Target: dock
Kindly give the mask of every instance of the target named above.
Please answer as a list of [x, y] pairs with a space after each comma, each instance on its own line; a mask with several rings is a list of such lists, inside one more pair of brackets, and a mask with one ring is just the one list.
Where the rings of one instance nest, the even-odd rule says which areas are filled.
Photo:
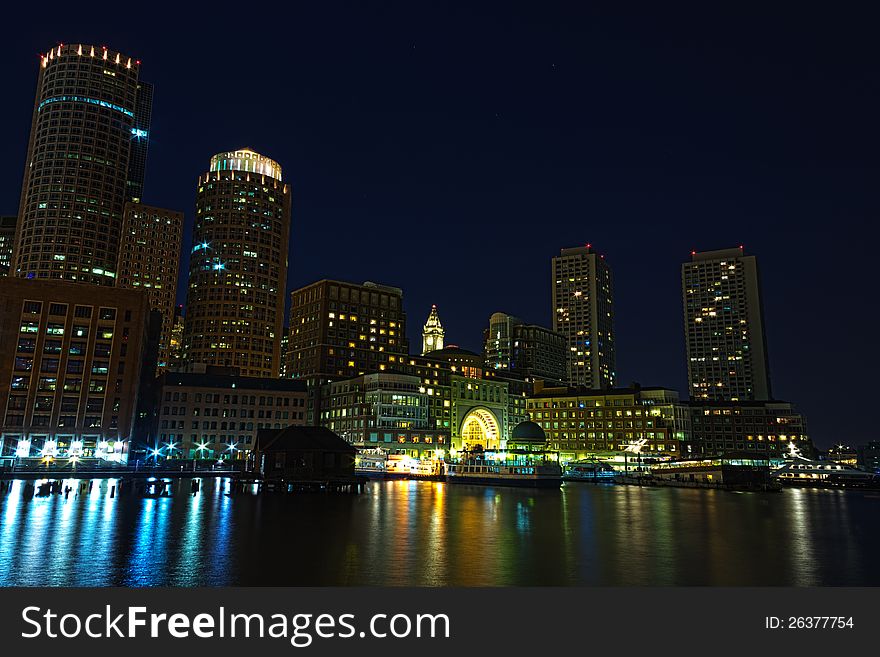
[[97, 482], [107, 481], [106, 494], [110, 499], [124, 494], [146, 497], [169, 497], [173, 495], [175, 483], [189, 479], [189, 491], [193, 496], [201, 491], [204, 479], [225, 478], [224, 495], [238, 494], [289, 493], [359, 494], [365, 491], [369, 479], [360, 476], [326, 479], [255, 478], [253, 473], [211, 473], [204, 477], [202, 473], [141, 473], [137, 475], [130, 473], [98, 474], [91, 472], [58, 476], [58, 473], [22, 473], [30, 476], [0, 478], [0, 497], [10, 493], [16, 480], [23, 481], [22, 494], [26, 497], [37, 497], [64, 496], [65, 498], [91, 495]]

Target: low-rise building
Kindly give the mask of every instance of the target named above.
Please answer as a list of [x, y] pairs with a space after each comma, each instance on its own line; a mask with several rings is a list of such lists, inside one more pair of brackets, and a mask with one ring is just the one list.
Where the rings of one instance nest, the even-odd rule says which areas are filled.
[[166, 372], [159, 380], [154, 421], [150, 439], [152, 455], [165, 458], [208, 459], [246, 459], [253, 450], [257, 433], [260, 429], [282, 429], [290, 425], [305, 425], [307, 392], [304, 382], [288, 379], [246, 377], [228, 373], [228, 368], [213, 368], [208, 366], [204, 372]]
[[527, 402], [527, 409], [531, 420], [541, 426], [547, 436], [548, 448], [559, 451], [561, 460], [565, 461], [584, 458], [604, 452], [622, 452], [637, 448], [644, 454], [663, 454], [676, 457], [689, 455], [693, 450], [688, 404], [680, 401], [677, 392], [666, 388], [636, 386], [624, 389], [592, 390], [565, 388], [543, 388], [539, 385]]
[[255, 456], [257, 471], [264, 480], [278, 479], [306, 483], [352, 483], [356, 481], [354, 470], [357, 449], [328, 429], [314, 426], [292, 426], [281, 429], [261, 429], [258, 434]]
[[432, 456], [449, 449], [449, 432], [431, 423], [429, 416], [429, 394], [417, 375], [387, 370], [325, 385], [322, 394], [321, 424], [351, 443], [373, 448], [382, 447], [390, 452], [405, 453], [414, 456]]
[[797, 413], [790, 403], [782, 401], [754, 401], [743, 400], [739, 401], [690, 401], [691, 425], [694, 444], [703, 455], [720, 455], [733, 452], [744, 452], [780, 457], [794, 448], [803, 456], [810, 458], [815, 457], [815, 449], [807, 433], [806, 420], [801, 414]]
[[484, 370], [481, 355], [452, 346], [420, 356], [395, 357], [394, 369], [387, 367], [377, 372], [326, 384], [322, 388], [320, 422], [354, 444], [383, 449], [416, 457], [441, 457], [466, 445], [497, 449], [505, 445], [513, 426], [528, 418], [525, 406], [528, 384], [521, 380], [499, 376]]

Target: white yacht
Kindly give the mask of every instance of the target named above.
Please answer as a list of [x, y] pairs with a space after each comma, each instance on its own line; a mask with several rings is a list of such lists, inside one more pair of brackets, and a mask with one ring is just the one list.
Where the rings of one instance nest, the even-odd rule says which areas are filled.
[[880, 477], [873, 473], [858, 469], [849, 465], [828, 461], [811, 460], [799, 457], [786, 462], [774, 472], [774, 476], [784, 485], [815, 487], [851, 487], [880, 488]]

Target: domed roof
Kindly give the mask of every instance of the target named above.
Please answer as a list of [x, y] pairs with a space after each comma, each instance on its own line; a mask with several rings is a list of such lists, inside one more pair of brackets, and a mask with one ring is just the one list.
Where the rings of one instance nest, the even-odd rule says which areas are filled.
[[513, 430], [509, 442], [518, 443], [533, 442], [538, 443], [542, 443], [546, 442], [546, 436], [544, 431], [537, 423], [530, 421], [525, 421], [518, 424]]

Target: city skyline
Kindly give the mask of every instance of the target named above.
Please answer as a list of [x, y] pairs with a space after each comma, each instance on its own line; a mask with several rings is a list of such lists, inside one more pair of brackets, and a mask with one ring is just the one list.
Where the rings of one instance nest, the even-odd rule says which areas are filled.
[[[551, 326], [547, 278], [548, 260], [559, 248], [589, 241], [607, 255], [615, 274], [618, 380], [622, 386], [633, 380], [687, 391], [678, 269], [691, 252], [730, 247], [742, 243], [761, 260], [775, 396], [795, 402], [810, 421], [810, 433], [821, 446], [840, 441], [861, 442], [874, 438], [855, 421], [849, 426], [832, 423], [827, 380], [853, 381], [847, 388], [868, 383], [842, 344], [833, 344], [825, 362], [830, 371], [823, 375], [801, 370], [811, 343], [798, 335], [798, 322], [786, 309], [814, 296], [805, 289], [830, 289], [819, 268], [803, 261], [804, 245], [826, 244], [829, 249], [842, 246], [839, 233], [820, 237], [809, 228], [794, 236], [786, 233], [802, 222], [804, 200], [780, 200], [781, 191], [769, 195], [770, 205], [755, 211], [760, 194], [738, 207], [731, 196], [744, 176], [746, 187], [758, 185], [766, 171], [754, 163], [733, 174], [729, 185], [691, 173], [683, 178], [706, 183], [694, 197], [682, 197], [683, 180], [661, 204], [663, 217], [681, 215], [681, 230], [673, 237], [665, 236], [628, 201], [609, 213], [608, 195], [588, 204], [574, 198], [567, 209], [554, 200], [548, 209], [551, 217], [568, 215], [572, 207], [587, 216], [555, 227], [540, 216], [540, 237], [529, 232], [530, 215], [539, 209], [536, 189], [530, 187], [522, 210], [514, 213], [516, 230], [500, 236], [496, 228], [507, 216], [491, 216], [496, 204], [510, 210], [504, 191], [513, 196], [512, 182], [499, 185], [497, 175], [490, 176], [493, 201], [477, 203], [470, 214], [456, 215], [454, 204], [433, 206], [432, 187], [416, 174], [404, 174], [384, 164], [383, 170], [411, 183], [429, 202], [419, 203], [414, 190], [392, 192], [354, 158], [339, 171], [364, 178], [333, 177], [326, 158], [315, 156], [314, 142], [298, 154], [282, 134], [290, 125], [277, 116], [256, 126], [251, 119], [214, 123], [204, 133], [188, 138], [180, 158], [175, 135], [187, 130], [187, 116], [176, 117], [175, 83], [162, 67], [163, 54], [135, 34], [133, 39], [116, 36], [107, 45], [142, 57], [147, 77], [156, 87], [145, 201], [185, 211], [188, 245], [194, 209], [193, 182], [212, 153], [248, 144], [282, 164], [293, 187], [293, 233], [287, 291], [323, 278], [357, 281], [370, 280], [405, 288], [405, 312], [419, 321], [411, 321], [408, 334], [411, 346], [420, 343], [421, 322], [433, 302], [440, 307], [447, 341], [480, 352], [482, 330], [491, 314], [502, 309], [537, 325]], [[495, 267], [512, 265], [495, 279], [466, 279], [449, 272], [442, 255], [492, 237]], [[18, 72], [16, 55], [5, 62], [15, 83], [7, 111], [15, 113], [32, 101], [34, 64], [28, 57]], [[10, 135], [10, 172], [2, 192], [2, 213], [13, 213], [24, 150], [13, 145]], [[472, 169], [466, 168], [450, 181], [456, 200], [479, 198]], [[358, 224], [384, 221], [394, 229], [391, 242], [356, 233]], [[539, 182], [537, 189], [565, 196], [583, 183], [563, 174], [553, 188]], [[791, 191], [808, 197], [809, 171], [800, 176], [783, 177]], [[848, 247], [847, 276], [858, 276], [861, 242]], [[501, 122], [508, 138], [524, 118], [519, 110], [515, 119], [491, 116], [486, 123]], [[619, 162], [615, 173], [591, 171], [601, 179], [622, 182], [638, 171], [621, 171]], [[609, 224], [626, 219], [637, 222], [644, 238]], [[858, 333], [866, 328], [853, 322], [847, 343], [864, 344]], [[438, 265], [423, 272], [424, 255], [436, 251]], [[699, 223], [716, 223], [702, 214], [713, 207], [724, 230]], [[318, 243], [328, 243], [329, 258], [310, 253]], [[31, 37], [29, 50], [45, 48], [53, 43]], [[489, 227], [471, 220], [478, 211], [490, 215]], [[646, 145], [646, 155], [664, 139], [654, 133]], [[762, 225], [774, 216], [782, 220], [775, 233]], [[495, 162], [502, 170], [506, 146], [497, 161], [481, 157], [483, 166]], [[409, 211], [422, 209], [422, 219], [406, 219]], [[438, 231], [418, 230], [412, 225], [426, 223]], [[648, 196], [659, 196], [658, 188], [647, 186]], [[479, 139], [473, 144], [477, 151], [488, 146]], [[832, 216], [830, 195], [823, 209]], [[171, 158], [180, 164], [169, 176]], [[544, 153], [531, 145], [531, 157]], [[558, 71], [567, 69], [561, 59], [554, 70]], [[378, 144], [364, 135], [361, 143]], [[728, 207], [718, 210], [716, 204], [727, 201]], [[99, 44], [109, 37], [93, 35]], [[400, 251], [411, 244], [414, 254]], [[797, 275], [794, 286], [786, 277]], [[303, 128], [294, 127], [300, 140]]]

